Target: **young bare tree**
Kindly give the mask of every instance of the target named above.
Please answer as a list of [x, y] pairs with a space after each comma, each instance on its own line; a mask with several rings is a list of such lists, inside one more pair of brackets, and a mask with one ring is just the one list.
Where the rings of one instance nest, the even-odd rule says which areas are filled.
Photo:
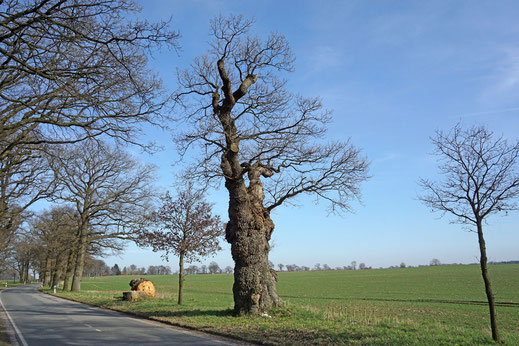
[[90, 245], [94, 244], [104, 246], [116, 247], [112, 240], [135, 240], [135, 225], [145, 213], [153, 196], [151, 185], [153, 167], [141, 165], [134, 159], [120, 149], [111, 147], [99, 141], [85, 141], [78, 145], [69, 145], [58, 148], [60, 154], [55, 156], [51, 164], [58, 188], [55, 199], [73, 204], [79, 217], [77, 252], [71, 291], [79, 291], [84, 264], [85, 256]]
[[167, 259], [170, 253], [179, 256], [179, 285], [178, 304], [182, 304], [183, 300], [184, 268], [184, 261], [190, 262], [212, 254], [220, 250], [219, 241], [224, 231], [218, 215], [212, 216], [212, 205], [205, 201], [203, 191], [194, 189], [193, 183], [189, 183], [177, 191], [177, 198], [173, 199], [168, 192], [163, 196], [161, 206], [148, 217], [148, 228], [140, 232], [138, 243], [142, 246], [151, 246], [154, 251], [165, 251], [163, 257]]
[[277, 207], [301, 194], [312, 194], [329, 202], [332, 211], [349, 210], [351, 200], [360, 196], [359, 186], [367, 177], [368, 162], [349, 141], [323, 143], [330, 112], [324, 111], [319, 98], [306, 98], [294, 95], [285, 89], [286, 82], [278, 77], [293, 69], [293, 57], [286, 40], [281, 34], [273, 33], [265, 41], [248, 33], [254, 21], [231, 16], [215, 18], [211, 23], [212, 41], [211, 48], [206, 54], [195, 59], [190, 69], [179, 72], [178, 78], [181, 88], [176, 98], [185, 108], [185, 119], [189, 124], [189, 129], [178, 140], [181, 152], [199, 143], [201, 159], [190, 171], [192, 176], [206, 181], [223, 180], [229, 193], [229, 221], [226, 227], [226, 240], [230, 243], [235, 266], [234, 300], [236, 314], [256, 313], [282, 303], [276, 292], [276, 273], [268, 265], [269, 241], [274, 228], [270, 213]]
[[449, 133], [437, 132], [436, 137], [432, 139], [435, 149], [435, 153], [440, 161], [439, 170], [443, 177], [442, 182], [434, 182], [423, 179], [419, 183], [427, 193], [419, 198], [429, 207], [444, 214], [450, 214], [455, 217], [454, 222], [474, 226], [478, 237], [480, 256], [480, 265], [490, 312], [490, 320], [493, 340], [500, 343], [495, 302], [490, 279], [487, 268], [487, 256], [483, 230], [484, 221], [493, 214], [517, 210], [518, 205], [515, 200], [519, 194], [519, 168], [517, 163], [519, 155], [519, 142], [511, 144], [501, 137], [495, 137], [493, 133], [484, 127], [473, 127], [465, 129], [458, 125]]

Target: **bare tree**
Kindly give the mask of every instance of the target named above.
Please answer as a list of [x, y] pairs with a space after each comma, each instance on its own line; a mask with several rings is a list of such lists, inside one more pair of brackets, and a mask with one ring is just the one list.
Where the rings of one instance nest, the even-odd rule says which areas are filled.
[[87, 141], [77, 145], [59, 146], [60, 155], [55, 155], [51, 164], [58, 186], [55, 199], [67, 202], [74, 205], [79, 218], [78, 235], [78, 246], [71, 291], [79, 291], [85, 256], [90, 245], [120, 249], [121, 245], [116, 241], [121, 240], [134, 240], [136, 237], [134, 229], [149, 207], [154, 192], [150, 189], [153, 167], [141, 165], [129, 155], [119, 149], [111, 147], [99, 141]]
[[128, 273], [129, 275], [133, 275], [137, 269], [137, 266], [135, 264], [131, 264], [128, 269]]
[[184, 276], [184, 261], [190, 262], [209, 255], [220, 250], [219, 240], [223, 232], [222, 226], [219, 216], [212, 216], [212, 205], [205, 201], [203, 191], [195, 189], [192, 183], [188, 183], [177, 191], [177, 198], [173, 199], [168, 192], [162, 198], [162, 205], [148, 217], [149, 222], [146, 226], [146, 229], [141, 231], [138, 243], [143, 246], [151, 246], [154, 251], [165, 251], [164, 257], [168, 260], [168, 255], [172, 253], [179, 256], [179, 285], [178, 304], [182, 304]]
[[208, 269], [210, 274], [216, 274], [221, 273], [222, 270], [221, 269], [218, 264], [218, 263], [213, 261], [209, 264]]
[[269, 215], [273, 209], [301, 194], [312, 194], [329, 202], [331, 211], [348, 210], [350, 199], [359, 197], [359, 184], [367, 178], [368, 163], [349, 142], [322, 143], [330, 113], [323, 110], [319, 98], [306, 98], [293, 95], [285, 89], [285, 81], [276, 76], [293, 69], [294, 58], [284, 37], [274, 32], [264, 41], [248, 33], [254, 21], [232, 16], [227, 18], [218, 17], [211, 22], [213, 41], [207, 54], [195, 59], [189, 70], [179, 72], [180, 91], [176, 97], [185, 108], [185, 120], [189, 122], [189, 129], [178, 141], [181, 152], [199, 144], [201, 158], [190, 171], [192, 176], [207, 182], [224, 181], [229, 194], [229, 221], [226, 227], [226, 240], [230, 243], [235, 266], [234, 301], [236, 314], [256, 313], [282, 303], [276, 292], [276, 273], [268, 267], [269, 241], [275, 226]]
[[42, 144], [72, 142], [102, 135], [114, 137], [132, 143], [138, 142], [139, 123], [158, 124], [163, 116], [161, 111], [168, 100], [159, 80], [147, 67], [148, 54], [157, 47], [166, 45], [175, 46], [178, 35], [170, 30], [168, 22], [152, 23], [128, 20], [130, 14], [138, 12], [140, 8], [132, 0], [83, 0], [79, 1], [49, 0], [19, 1], [15, 0], [0, 1], [0, 179], [1, 186], [0, 203], [0, 240], [5, 242], [11, 238], [13, 229], [19, 221], [21, 212], [37, 200], [47, 191], [40, 183], [46, 171], [41, 164]]
[[356, 270], [357, 262], [356, 261], [352, 261], [351, 264], [351, 266], [352, 270]]
[[478, 237], [480, 256], [480, 265], [486, 293], [489, 305], [492, 336], [496, 342], [500, 342], [495, 302], [487, 267], [487, 256], [483, 230], [483, 225], [489, 216], [496, 213], [517, 210], [518, 206], [515, 200], [519, 194], [519, 171], [517, 163], [519, 155], [519, 142], [510, 144], [502, 137], [495, 137], [493, 133], [484, 127], [472, 127], [464, 130], [459, 124], [452, 131], [446, 134], [439, 130], [432, 140], [435, 147], [435, 153], [440, 161], [439, 170], [443, 177], [442, 182], [433, 182], [423, 179], [419, 183], [427, 193], [419, 198], [435, 211], [451, 214], [455, 217], [454, 222], [474, 226]]
[[192, 265], [187, 268], [185, 268], [185, 273], [188, 274], [198, 274], [200, 269], [196, 265]]
[[430, 266], [437, 266], [441, 265], [441, 261], [439, 259], [435, 258], [433, 258], [430, 262]]
[[85, 259], [84, 274], [84, 275], [92, 277], [98, 276], [109, 275], [110, 269], [103, 260], [93, 258], [89, 256]]

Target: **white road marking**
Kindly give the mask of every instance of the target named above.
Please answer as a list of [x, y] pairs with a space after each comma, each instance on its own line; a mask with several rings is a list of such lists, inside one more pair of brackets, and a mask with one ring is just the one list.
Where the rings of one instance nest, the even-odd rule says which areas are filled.
[[88, 324], [86, 324], [84, 325], [92, 329], [93, 329], [98, 332], [102, 332], [102, 330], [95, 328], [92, 326]]
[[16, 333], [20, 341], [23, 346], [28, 346], [28, 344], [24, 338], [21, 332], [17, 327], [14, 321], [11, 317], [4, 305], [1, 299], [1, 293], [3, 292], [0, 292], [0, 303]]

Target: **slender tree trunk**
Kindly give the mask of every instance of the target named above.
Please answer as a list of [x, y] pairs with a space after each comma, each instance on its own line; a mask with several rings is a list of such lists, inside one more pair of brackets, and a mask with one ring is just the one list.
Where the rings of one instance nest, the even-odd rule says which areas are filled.
[[180, 305], [182, 305], [183, 301], [183, 284], [185, 279], [184, 278], [184, 254], [182, 253], [180, 254], [179, 265], [179, 284], [178, 303]]
[[52, 287], [52, 280], [54, 276], [54, 274], [56, 270], [56, 263], [55, 259], [51, 259], [50, 262], [51, 263], [50, 266], [51, 270], [50, 268], [49, 282], [49, 286]]
[[23, 264], [22, 265], [18, 267], [18, 271], [19, 279], [20, 283], [23, 283], [24, 266]]
[[25, 283], [28, 283], [29, 281], [29, 271], [30, 263], [28, 260], [25, 265], [24, 280]]
[[76, 259], [72, 284], [71, 291], [79, 292], [81, 287], [81, 282], [84, 266], [84, 262], [88, 245], [88, 224], [84, 223], [81, 230], [80, 234], [78, 250], [77, 254]]
[[488, 301], [490, 313], [490, 321], [492, 333], [492, 337], [495, 342], [501, 343], [497, 322], [497, 314], [494, 297], [492, 290], [490, 279], [487, 268], [487, 263], [486, 248], [485, 241], [483, 236], [482, 221], [478, 219], [477, 228], [480, 251], [481, 258], [480, 259], [480, 265], [483, 279], [485, 286], [486, 293]]
[[272, 307], [281, 305], [281, 300], [277, 294], [276, 289], [277, 273], [268, 266], [269, 242], [274, 226], [267, 209], [263, 207], [263, 192], [259, 174], [249, 174], [250, 186], [246, 188], [243, 180], [234, 181], [226, 180], [226, 186], [230, 193], [229, 216], [230, 220], [226, 227], [226, 239], [231, 245], [231, 251], [235, 263], [233, 293], [235, 306], [234, 310], [237, 315], [260, 313]]

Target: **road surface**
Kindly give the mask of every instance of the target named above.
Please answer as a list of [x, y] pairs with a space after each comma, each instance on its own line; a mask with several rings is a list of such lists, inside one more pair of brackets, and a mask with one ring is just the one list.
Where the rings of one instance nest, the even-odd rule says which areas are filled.
[[134, 318], [114, 312], [106, 311], [47, 295], [37, 291], [38, 285], [29, 285], [4, 290], [0, 292], [0, 302], [13, 326], [20, 344], [24, 346], [43, 345], [158, 345], [227, 345], [232, 343], [213, 339], [153, 322]]

